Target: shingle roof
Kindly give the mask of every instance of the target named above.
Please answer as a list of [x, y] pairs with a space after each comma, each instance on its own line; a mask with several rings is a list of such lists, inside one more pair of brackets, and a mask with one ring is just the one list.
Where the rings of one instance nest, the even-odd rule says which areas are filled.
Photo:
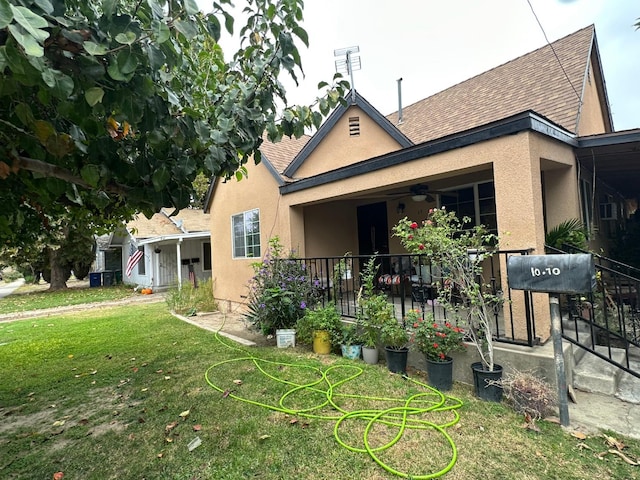
[[259, 150], [267, 157], [267, 158], [273, 167], [281, 174], [295, 157], [312, 137], [304, 135], [298, 139], [283, 137], [281, 141], [275, 144], [265, 139]]
[[[415, 143], [420, 143], [463, 131], [528, 110], [533, 110], [571, 132], [575, 133], [584, 80], [588, 65], [595, 28], [591, 25], [552, 43], [458, 84], [403, 109], [403, 122], [398, 128]], [[398, 111], [388, 116], [391, 122], [397, 125]]]
[[[398, 111], [386, 118], [415, 144], [440, 138], [508, 117], [531, 109], [569, 131], [575, 133], [584, 82], [595, 34], [595, 27], [591, 25], [547, 45], [494, 68], [413, 104], [403, 108], [403, 123], [398, 125]], [[261, 149], [275, 169], [281, 174], [312, 137], [305, 136], [298, 140], [285, 138], [281, 142], [274, 144], [265, 140]]]
[[126, 228], [132, 232], [134, 228], [133, 236], [139, 239], [156, 237], [166, 235], [174, 235], [184, 233], [176, 224], [181, 222], [184, 229], [189, 233], [198, 232], [209, 231], [210, 227], [210, 214], [206, 214], [200, 209], [183, 209], [176, 215], [170, 218], [169, 217], [171, 210], [164, 208], [162, 212], [154, 214], [151, 219], [147, 219], [144, 215], [140, 214], [133, 220], [128, 223]]

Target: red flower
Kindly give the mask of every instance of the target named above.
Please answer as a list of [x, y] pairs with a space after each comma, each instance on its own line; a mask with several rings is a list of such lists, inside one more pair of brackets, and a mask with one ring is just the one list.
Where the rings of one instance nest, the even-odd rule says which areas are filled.
[[425, 248], [423, 244], [421, 244], [418, 246], [419, 250], [424, 250], [424, 248]]
[[445, 354], [441, 352], [440, 351], [439, 356], [443, 361], [445, 358]]
[[418, 328], [419, 324], [417, 322], [413, 324], [414, 329], [415, 328]]
[[413, 240], [413, 235], [408, 235], [408, 240]]
[[440, 348], [439, 347], [438, 343], [433, 342], [435, 343], [433, 343], [433, 348], [436, 349]]
[[416, 229], [418, 228], [418, 224], [416, 222], [412, 222], [410, 226], [411, 229]]

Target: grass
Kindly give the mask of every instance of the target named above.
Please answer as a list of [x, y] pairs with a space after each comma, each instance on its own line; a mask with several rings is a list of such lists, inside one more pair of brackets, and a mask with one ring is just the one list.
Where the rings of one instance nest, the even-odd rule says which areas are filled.
[[0, 314], [19, 312], [96, 302], [100, 302], [123, 299], [135, 295], [131, 286], [119, 285], [108, 287], [94, 287], [70, 288], [63, 290], [51, 292], [43, 289], [46, 285], [33, 285], [25, 284], [10, 295], [0, 299]]
[[[386, 472], [367, 455], [346, 450], [334, 438], [336, 411], [326, 407], [315, 412], [334, 419], [311, 418], [280, 412], [257, 404], [277, 405], [287, 386], [267, 378], [247, 356], [254, 355], [265, 372], [294, 383], [307, 383], [317, 378], [314, 368], [341, 367], [328, 372], [337, 393], [381, 396], [400, 400], [371, 401], [349, 396], [337, 397], [337, 403], [348, 411], [402, 404], [402, 400], [425, 389], [388, 372], [384, 366], [371, 366], [333, 356], [315, 356], [305, 349], [282, 350], [271, 348], [238, 349], [234, 343], [222, 344], [214, 334], [186, 324], [170, 315], [164, 303], [135, 306], [103, 308], [53, 317], [0, 324], [0, 469], [6, 479], [50, 479], [55, 472], [64, 472], [66, 478], [101, 479], [310, 479], [347, 478], [385, 479], [399, 478]], [[595, 454], [608, 449], [600, 435], [578, 440], [553, 423], [539, 422], [540, 432], [523, 428], [523, 418], [502, 404], [486, 403], [475, 399], [469, 387], [457, 384], [451, 394], [463, 400], [459, 423], [447, 429], [458, 449], [458, 461], [444, 479], [544, 479], [637, 478], [638, 470], [612, 454], [598, 460]], [[407, 430], [396, 446], [380, 454], [381, 460], [411, 475], [435, 472], [450, 460], [450, 449], [443, 436], [433, 430]], [[320, 391], [302, 391], [283, 400], [285, 405], [297, 408], [311, 407], [325, 398]], [[343, 439], [361, 447], [365, 422], [347, 420], [339, 430]], [[377, 424], [369, 434], [372, 446], [383, 444], [398, 433], [394, 427]], [[634, 459], [640, 458], [640, 442], [625, 439], [625, 454]], [[427, 417], [438, 423], [451, 418], [450, 413], [443, 412]], [[347, 383], [336, 385], [355, 373], [354, 367], [363, 368], [363, 373]], [[187, 444], [198, 436], [202, 444], [190, 452]], [[205, 382], [205, 371], [215, 363], [208, 376], [221, 392]], [[421, 378], [415, 371], [411, 378]]]

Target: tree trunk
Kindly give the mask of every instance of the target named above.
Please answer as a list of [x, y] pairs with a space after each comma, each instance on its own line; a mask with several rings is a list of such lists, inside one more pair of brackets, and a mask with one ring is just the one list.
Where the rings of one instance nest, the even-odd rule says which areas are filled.
[[61, 265], [61, 248], [53, 249], [49, 248], [49, 263], [51, 271], [51, 278], [49, 290], [52, 291], [59, 290], [67, 288], [66, 282], [67, 278], [66, 271], [66, 267]]

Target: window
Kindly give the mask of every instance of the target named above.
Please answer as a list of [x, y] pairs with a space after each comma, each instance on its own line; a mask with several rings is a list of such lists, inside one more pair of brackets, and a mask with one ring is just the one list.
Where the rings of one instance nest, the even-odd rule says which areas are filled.
[[205, 242], [202, 244], [203, 252], [203, 271], [209, 271], [212, 269], [211, 260], [211, 243], [209, 242]]
[[142, 254], [140, 260], [137, 265], [138, 267], [138, 275], [146, 275], [146, 261], [144, 253], [145, 253], [145, 247], [141, 245], [138, 249]]
[[490, 181], [476, 184], [444, 193], [440, 195], [440, 205], [445, 207], [449, 211], [455, 211], [458, 218], [461, 219], [466, 216], [471, 218], [471, 222], [465, 225], [471, 227], [477, 225], [483, 225], [493, 232], [497, 232], [497, 220], [495, 202], [495, 195], [494, 182]]
[[260, 236], [259, 213], [259, 209], [254, 209], [232, 216], [233, 258], [258, 258], [261, 256], [260, 249]]

